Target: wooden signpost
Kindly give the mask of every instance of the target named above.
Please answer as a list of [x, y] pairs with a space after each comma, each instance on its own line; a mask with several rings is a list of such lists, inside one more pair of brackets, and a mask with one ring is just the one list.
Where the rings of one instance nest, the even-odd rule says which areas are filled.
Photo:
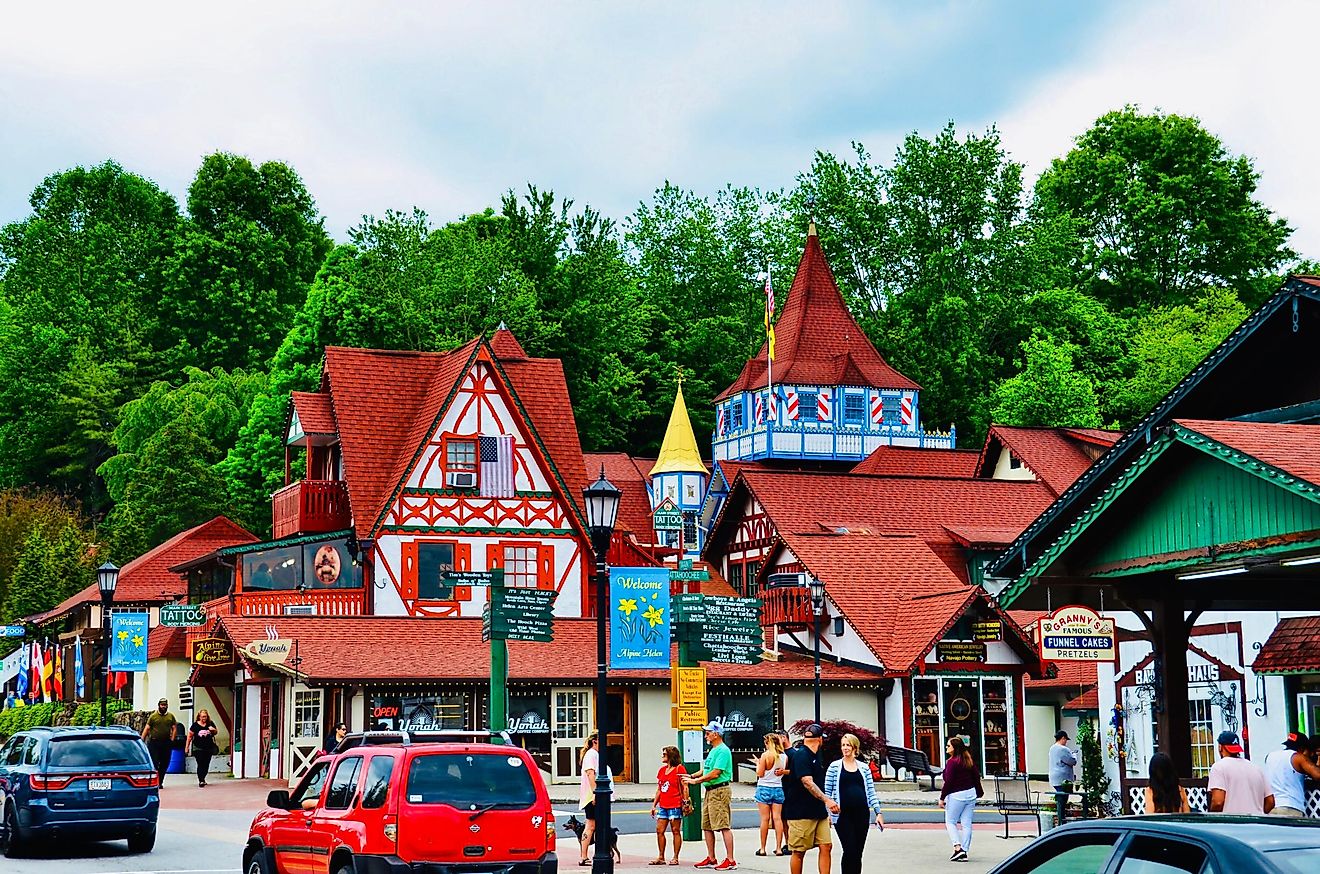
[[506, 730], [508, 726], [507, 711], [508, 641], [552, 642], [553, 638], [554, 603], [557, 594], [554, 590], [506, 588], [504, 570], [498, 568], [483, 572], [461, 572], [463, 585], [489, 585], [489, 597], [482, 613], [482, 640], [491, 643], [491, 658], [489, 728], [493, 732]]

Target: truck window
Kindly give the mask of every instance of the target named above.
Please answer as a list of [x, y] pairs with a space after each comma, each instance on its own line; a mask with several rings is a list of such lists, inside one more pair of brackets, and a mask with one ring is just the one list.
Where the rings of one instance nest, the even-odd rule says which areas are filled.
[[407, 785], [407, 801], [411, 804], [445, 804], [463, 809], [495, 803], [500, 807], [520, 809], [532, 806], [536, 801], [536, 788], [523, 760], [517, 756], [497, 754], [446, 753], [420, 755], [413, 759], [409, 769]]
[[313, 766], [291, 798], [291, 802], [295, 805], [300, 805], [305, 800], [318, 798], [329, 770], [329, 762], [320, 762], [313, 765]]
[[357, 780], [363, 759], [360, 755], [342, 759], [336, 763], [324, 805], [326, 809], [347, 809], [351, 804], [357, 784]]
[[377, 809], [383, 807], [386, 802], [394, 764], [393, 756], [379, 755], [371, 759], [368, 768], [363, 794], [362, 808], [367, 809]]

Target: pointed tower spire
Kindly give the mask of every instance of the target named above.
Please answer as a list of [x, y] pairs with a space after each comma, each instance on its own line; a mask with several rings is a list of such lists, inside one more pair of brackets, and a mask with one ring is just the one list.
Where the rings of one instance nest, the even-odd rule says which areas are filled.
[[685, 403], [682, 388], [682, 380], [680, 375], [678, 388], [666, 431], [657, 460], [650, 472], [651, 476], [666, 473], [688, 472], [706, 474], [707, 470], [700, 454]]

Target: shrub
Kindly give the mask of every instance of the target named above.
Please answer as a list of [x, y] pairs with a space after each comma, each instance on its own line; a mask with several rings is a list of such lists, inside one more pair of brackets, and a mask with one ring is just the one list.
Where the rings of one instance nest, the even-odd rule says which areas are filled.
[[11, 708], [0, 712], [0, 735], [7, 737], [17, 732], [22, 731], [35, 727], [52, 725], [57, 711], [62, 710], [63, 705], [54, 703], [37, 704]]
[[[96, 701], [78, 705], [72, 717], [71, 724], [78, 726], [94, 726], [100, 724], [101, 712], [100, 701]], [[107, 711], [111, 724], [115, 724], [115, 714], [131, 709], [131, 703], [120, 699], [112, 699], [107, 701]]]
[[[861, 746], [860, 757], [864, 759], [883, 759], [886, 753], [887, 745], [884, 738], [868, 729], [845, 720], [821, 721], [824, 737], [821, 752], [821, 761], [825, 766], [841, 757], [841, 740], [844, 735], [850, 733], [857, 736]], [[800, 735], [815, 720], [803, 719], [790, 726], [793, 733]]]
[[1097, 815], [1102, 817], [1108, 814], [1110, 778], [1106, 775], [1100, 745], [1100, 741], [1095, 725], [1089, 720], [1084, 719], [1078, 722], [1077, 733], [1077, 743], [1081, 756], [1082, 775], [1081, 780], [1081, 791], [1084, 795], [1087, 807]]

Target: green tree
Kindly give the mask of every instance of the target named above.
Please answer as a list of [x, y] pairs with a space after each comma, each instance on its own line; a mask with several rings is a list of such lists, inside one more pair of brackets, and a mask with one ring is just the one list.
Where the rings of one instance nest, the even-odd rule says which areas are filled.
[[166, 265], [163, 333], [156, 343], [177, 366], [192, 364], [206, 369], [217, 366], [227, 369], [265, 366], [279, 345], [331, 245], [312, 197], [292, 168], [275, 161], [256, 165], [244, 157], [223, 152], [206, 156], [189, 190], [187, 206], [191, 218], [184, 226], [174, 253]]
[[1055, 160], [1035, 185], [1036, 207], [1044, 214], [1074, 218], [1084, 243], [1078, 253], [1077, 269], [1088, 291], [1113, 309], [1162, 307], [1187, 303], [1206, 286], [1227, 286], [1254, 307], [1266, 292], [1261, 283], [1293, 255], [1286, 245], [1292, 229], [1255, 198], [1259, 176], [1248, 158], [1234, 155], [1195, 118], [1163, 113], [1143, 113], [1135, 106], [1102, 115], [1068, 154]]
[[71, 522], [51, 532], [36, 526], [30, 530], [16, 564], [4, 604], [5, 619], [9, 622], [49, 610], [94, 581], [94, 571], [91, 544], [85, 532]]
[[38, 539], [48, 541], [56, 536], [60, 530], [71, 525], [82, 529], [83, 523], [66, 500], [50, 492], [31, 489], [5, 489], [0, 492], [0, 614], [2, 614], [8, 591], [18, 563], [33, 532], [37, 532]]
[[1079, 427], [1096, 428], [1101, 426], [1098, 401], [1093, 381], [1084, 374], [1076, 372], [1074, 364], [1078, 349], [1071, 343], [1061, 342], [1046, 334], [1037, 333], [1023, 344], [1024, 366], [1022, 372], [1002, 382], [993, 393], [991, 414], [994, 422], [1009, 425], [1047, 427]]
[[1246, 308], [1231, 289], [1209, 288], [1187, 304], [1158, 308], [1135, 321], [1125, 369], [1131, 375], [1117, 387], [1114, 406], [1120, 424], [1128, 427], [1142, 417], [1234, 330], [1244, 321], [1248, 314]]

